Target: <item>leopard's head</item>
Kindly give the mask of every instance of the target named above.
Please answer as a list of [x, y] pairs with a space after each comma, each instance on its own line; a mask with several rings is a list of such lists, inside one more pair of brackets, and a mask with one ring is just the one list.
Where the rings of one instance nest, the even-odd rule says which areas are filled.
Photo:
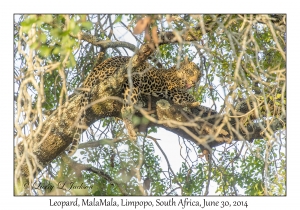
[[177, 71], [177, 77], [179, 77], [183, 83], [184, 88], [188, 89], [194, 86], [199, 81], [201, 76], [201, 72], [198, 66], [193, 62], [190, 62], [187, 58], [182, 62], [181, 61], [180, 66], [178, 70]]

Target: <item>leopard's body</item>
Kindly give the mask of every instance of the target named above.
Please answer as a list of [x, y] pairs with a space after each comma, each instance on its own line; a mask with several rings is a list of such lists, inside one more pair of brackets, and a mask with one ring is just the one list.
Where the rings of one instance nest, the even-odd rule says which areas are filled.
[[[140, 95], [150, 95], [172, 100], [176, 104], [185, 105], [195, 103], [197, 103], [192, 95], [187, 92], [189, 88], [193, 87], [200, 78], [201, 73], [199, 67], [194, 63], [186, 60], [180, 63], [178, 70], [175, 66], [169, 69], [158, 69], [145, 62], [134, 69], [132, 69], [132, 90], [127, 82], [123, 85], [124, 103], [122, 110], [122, 116], [130, 137], [135, 140], [136, 134], [133, 128], [132, 117], [135, 111], [133, 107], [138, 101]], [[121, 56], [117, 57], [109, 58], [94, 68], [83, 84], [83, 88], [90, 89], [92, 88], [102, 81], [113, 75], [119, 69], [123, 67], [128, 68], [130, 65], [130, 57], [125, 57]], [[84, 92], [84, 96], [81, 103], [81, 107], [86, 106], [90, 101], [90, 92]], [[69, 154], [70, 155], [76, 151], [79, 142], [79, 138], [74, 138]]]

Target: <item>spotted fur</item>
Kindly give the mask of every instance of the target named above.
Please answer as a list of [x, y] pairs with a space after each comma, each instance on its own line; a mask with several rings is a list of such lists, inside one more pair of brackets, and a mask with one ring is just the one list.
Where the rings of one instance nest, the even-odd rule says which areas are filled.
[[[199, 67], [194, 63], [186, 60], [180, 63], [178, 70], [176, 65], [169, 69], [158, 69], [145, 62], [134, 69], [133, 70], [132, 78], [133, 86], [131, 90], [127, 81], [123, 86], [124, 105], [121, 111], [124, 122], [129, 135], [133, 141], [136, 137], [136, 133], [132, 121], [132, 117], [135, 111], [133, 107], [138, 102], [140, 95], [150, 95], [172, 100], [174, 103], [183, 105], [196, 102], [193, 96], [188, 93], [187, 90], [195, 85], [197, 81], [199, 81], [201, 74]], [[110, 58], [101, 63], [92, 70], [83, 84], [83, 88], [90, 89], [92, 88], [102, 81], [113, 75], [116, 71], [122, 67], [128, 67], [129, 63], [130, 57], [123, 57], [118, 57]], [[78, 129], [74, 136], [71, 149], [69, 151], [69, 155], [74, 154], [77, 149], [79, 141]], [[90, 92], [86, 91], [81, 102], [81, 107], [86, 106], [90, 101]], [[83, 123], [84, 115], [84, 111], [80, 123]]]

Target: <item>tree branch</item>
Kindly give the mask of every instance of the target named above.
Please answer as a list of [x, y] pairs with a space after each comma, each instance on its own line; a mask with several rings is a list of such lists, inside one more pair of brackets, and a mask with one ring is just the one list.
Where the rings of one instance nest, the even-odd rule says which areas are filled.
[[96, 174], [103, 178], [108, 182], [111, 184], [116, 185], [122, 194], [123, 195], [128, 195], [127, 191], [120, 185], [122, 184], [117, 182], [106, 173], [102, 170], [92, 166], [91, 165], [83, 164], [77, 162], [68, 157], [66, 154], [62, 154], [62, 158], [64, 162], [68, 164], [75, 172], [77, 174], [81, 174], [82, 171], [88, 171]]
[[83, 40], [88, 42], [92, 44], [93, 45], [98, 46], [105, 49], [110, 48], [123, 47], [129, 49], [134, 52], [138, 49], [132, 44], [127, 42], [121, 41], [102, 40], [101, 40], [97, 37], [87, 33], [81, 32], [77, 35], [70, 34], [71, 37], [78, 38], [79, 40]]

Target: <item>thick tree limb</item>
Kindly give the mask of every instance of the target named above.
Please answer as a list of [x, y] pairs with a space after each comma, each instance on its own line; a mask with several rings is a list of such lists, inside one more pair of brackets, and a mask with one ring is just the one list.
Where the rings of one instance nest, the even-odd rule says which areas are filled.
[[[185, 111], [182, 107], [176, 106], [170, 106], [162, 111], [162, 106], [159, 104], [160, 98], [150, 97], [151, 115], [146, 115], [150, 121], [147, 126], [156, 126], [164, 128], [185, 138], [194, 142], [199, 145], [214, 147], [229, 141], [232, 137], [226, 132], [226, 128], [221, 128], [218, 132], [218, 138], [213, 139], [215, 131], [222, 122], [222, 116], [215, 114], [212, 116], [202, 109], [192, 108], [192, 111], [200, 114], [195, 116], [190, 110]], [[80, 107], [79, 102], [82, 96], [77, 94], [66, 104], [61, 109], [61, 115], [57, 109], [44, 123], [42, 131], [38, 138], [33, 140], [34, 144], [32, 152], [43, 168], [50, 162], [67, 149], [67, 147], [71, 144], [75, 130], [74, 123], [78, 120]], [[92, 91], [93, 101], [87, 110], [86, 115], [86, 124], [89, 126], [98, 120], [107, 117], [120, 117], [122, 105], [122, 92], [119, 85], [124, 81], [125, 77], [112, 77], [103, 83], [96, 86]], [[256, 138], [263, 138], [262, 129], [261, 125], [257, 125], [249, 127], [249, 138], [245, 140], [252, 140]], [[28, 177], [31, 173], [27, 166], [26, 162], [16, 162], [16, 166], [21, 164], [21, 176]], [[278, 120], [273, 122], [272, 127], [277, 130], [285, 126]], [[26, 152], [26, 147], [24, 150], [23, 140], [16, 148], [16, 152], [22, 153]], [[142, 117], [149, 107], [143, 107], [137, 115]], [[233, 140], [244, 140], [237, 137], [240, 136], [234, 135]], [[166, 103], [172, 104], [172, 102], [165, 99]], [[210, 117], [210, 123], [204, 120]], [[35, 174], [39, 172], [38, 169], [32, 173]], [[52, 132], [46, 132], [50, 130]]]

